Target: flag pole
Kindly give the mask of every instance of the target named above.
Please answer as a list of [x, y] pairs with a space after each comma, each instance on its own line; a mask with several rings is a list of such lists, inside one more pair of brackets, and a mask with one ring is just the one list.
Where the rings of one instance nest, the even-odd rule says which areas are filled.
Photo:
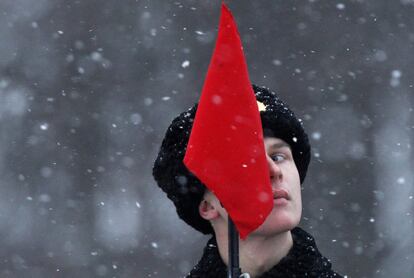
[[229, 215], [228, 217], [228, 240], [229, 238], [228, 245], [229, 262], [228, 267], [228, 278], [239, 278], [241, 274], [241, 270], [239, 266], [239, 234], [235, 226], [233, 221], [231, 219]]

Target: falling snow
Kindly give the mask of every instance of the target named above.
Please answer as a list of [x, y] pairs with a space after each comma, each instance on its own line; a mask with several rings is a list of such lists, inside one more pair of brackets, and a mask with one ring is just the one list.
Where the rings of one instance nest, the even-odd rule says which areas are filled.
[[43, 130], [48, 130], [49, 126], [47, 123], [43, 123], [40, 125], [40, 129]]
[[[57, 275], [74, 278], [81, 273], [86, 277], [183, 277], [200, 257], [206, 240], [178, 218], [173, 204], [156, 184], [152, 176], [152, 166], [169, 124], [178, 113], [185, 111], [198, 101], [215, 43], [220, 3], [212, 1], [128, 1], [91, 6], [87, 1], [35, 1], [8, 1], [2, 7], [0, 57], [0, 216], [1, 245], [0, 277], [53, 277]], [[287, 102], [308, 132], [312, 159], [302, 189], [303, 215], [301, 227], [313, 234], [323, 254], [331, 260], [335, 269], [349, 277], [406, 277], [408, 273], [414, 273], [412, 252], [414, 228], [414, 181], [413, 70], [412, 0], [388, 1], [338, 1], [325, 4], [316, 0], [302, 1], [280, 1], [275, 5], [269, 1], [242, 1], [233, 7], [247, 60], [251, 82], [269, 87]], [[189, 176], [177, 175], [175, 179], [181, 193], [187, 193], [193, 181]], [[299, 146], [301, 137], [292, 133], [285, 139]], [[224, 101], [218, 94], [209, 100], [218, 106]], [[240, 168], [250, 167], [254, 160], [247, 160]]]
[[181, 68], [186, 68], [190, 66], [190, 61], [186, 60], [184, 61], [183, 61], [181, 65], [183, 67]]
[[338, 3], [336, 6], [337, 9], [340, 10], [344, 10], [345, 9], [345, 5], [342, 3]]

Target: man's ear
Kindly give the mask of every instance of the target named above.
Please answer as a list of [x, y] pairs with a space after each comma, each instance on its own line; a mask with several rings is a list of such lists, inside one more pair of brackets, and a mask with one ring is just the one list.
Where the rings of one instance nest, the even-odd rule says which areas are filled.
[[219, 212], [218, 211], [215, 207], [210, 200], [204, 199], [200, 202], [199, 207], [199, 213], [202, 218], [207, 220], [211, 220], [215, 219], [219, 216]]

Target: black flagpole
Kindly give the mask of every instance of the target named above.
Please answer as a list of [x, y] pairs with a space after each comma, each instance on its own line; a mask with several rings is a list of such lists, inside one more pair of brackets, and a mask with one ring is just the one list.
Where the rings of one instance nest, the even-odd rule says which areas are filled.
[[228, 278], [239, 278], [241, 274], [241, 270], [239, 266], [239, 235], [237, 230], [233, 222], [230, 217], [229, 215], [228, 217], [228, 240], [229, 238], [228, 245], [229, 262], [228, 267]]

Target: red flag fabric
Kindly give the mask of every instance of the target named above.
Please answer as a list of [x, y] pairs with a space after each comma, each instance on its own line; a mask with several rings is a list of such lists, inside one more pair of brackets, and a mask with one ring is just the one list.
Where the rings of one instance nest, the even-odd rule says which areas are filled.
[[249, 78], [240, 38], [233, 18], [227, 6], [222, 3], [222, 8], [217, 41], [205, 81], [196, 114], [184, 160], [186, 167], [206, 185], [208, 189], [215, 194], [229, 214], [235, 225], [242, 239], [261, 225], [273, 208], [273, 202], [270, 181], [263, 140], [263, 134], [258, 106]]

